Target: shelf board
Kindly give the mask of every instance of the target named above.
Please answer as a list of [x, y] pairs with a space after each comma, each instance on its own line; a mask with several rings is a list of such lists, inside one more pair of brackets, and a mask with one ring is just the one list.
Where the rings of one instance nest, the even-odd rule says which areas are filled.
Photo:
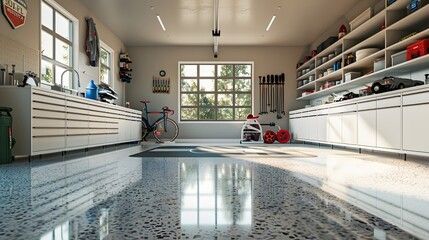
[[340, 39], [325, 49], [320, 53], [319, 52], [316, 56], [316, 58], [321, 58], [325, 56], [334, 51], [335, 51], [336, 48], [340, 47], [343, 43], [343, 39]]
[[325, 69], [330, 66], [332, 66], [336, 61], [337, 63], [337, 61], [342, 59], [342, 54], [341, 54], [337, 56], [336, 56], [332, 59], [328, 61], [327, 62], [320, 65], [321, 66], [316, 67], [317, 70], [321, 69]]
[[352, 52], [354, 52], [358, 50], [370, 47], [372, 47], [376, 46], [381, 43], [384, 47], [385, 43], [385, 34], [386, 30], [382, 30], [368, 38], [350, 48], [343, 52], [345, 53], [342, 54], [346, 55]]
[[395, 23], [387, 27], [387, 30], [406, 30], [420, 22], [424, 22], [425, 20], [429, 20], [429, 4], [411, 14], [407, 16], [406, 16]]
[[421, 39], [428, 38], [429, 36], [429, 28], [416, 34], [408, 38], [394, 44], [386, 48], [386, 50], [397, 51], [406, 49], [409, 45]]
[[315, 73], [315, 69], [312, 70], [307, 73], [303, 75], [298, 78], [297, 79], [297, 80], [301, 80], [305, 79], [311, 75], [314, 75]]
[[332, 73], [317, 79], [316, 78], [316, 82], [322, 82], [331, 80], [336, 79], [342, 75], [342, 69], [340, 69]]
[[313, 62], [315, 63], [315, 57], [313, 57], [313, 58], [309, 60], [306, 62], [296, 70], [297, 72], [302, 70], [306, 68], [309, 68], [312, 61]]
[[421, 69], [423, 67], [427, 66], [427, 62], [429, 61], [429, 55], [426, 55], [419, 58], [414, 59], [407, 62], [384, 69], [355, 79], [351, 81], [340, 84], [327, 89], [322, 90], [308, 95], [303, 97], [297, 98], [297, 100], [310, 100], [318, 98], [334, 93], [344, 91], [363, 86], [363, 85], [371, 83], [387, 76], [400, 74], [401, 72], [405, 73], [410, 72]]
[[315, 90], [315, 87], [316, 81], [311, 81], [313, 82], [310, 82], [296, 89], [299, 90], [308, 90], [312, 89], [310, 90]]
[[344, 70], [348, 70], [360, 68], [367, 66], [368, 66], [369, 63], [373, 63], [374, 61], [375, 60], [385, 55], [385, 50], [383, 49], [379, 51], [358, 61], [351, 64], [343, 68]]
[[365, 35], [368, 31], [368, 30], [372, 28], [381, 22], [384, 22], [386, 10], [384, 9], [365, 22], [355, 29], [345, 36], [344, 35], [344, 39], [352, 40], [353, 39], [359, 39], [365, 37]]

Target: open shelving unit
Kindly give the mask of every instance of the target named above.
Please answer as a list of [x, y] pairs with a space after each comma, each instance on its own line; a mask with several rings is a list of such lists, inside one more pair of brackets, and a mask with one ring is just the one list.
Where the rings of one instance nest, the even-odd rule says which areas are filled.
[[[374, 15], [364, 23], [302, 65], [297, 70], [297, 86], [298, 96], [297, 100], [311, 100], [324, 97], [332, 94], [361, 87], [387, 76], [394, 75], [399, 72], [412, 71], [418, 70], [429, 66], [429, 55], [424, 56], [396, 65], [392, 65], [391, 56], [401, 51], [406, 50], [407, 46], [419, 40], [424, 39], [429, 37], [429, 4], [408, 15], [406, 7], [410, 0], [398, 0]], [[367, 48], [376, 48], [380, 49], [378, 52], [345, 66], [346, 61], [348, 54], [354, 53], [358, 50]], [[374, 61], [384, 58], [385, 63], [384, 69], [374, 72]], [[361, 72], [362, 76], [349, 81], [345, 82], [345, 75], [349, 72]], [[337, 61], [341, 61], [341, 69], [337, 70], [326, 75], [326, 70], [333, 67]], [[322, 62], [322, 59], [335, 52], [334, 56]], [[313, 82], [308, 78], [312, 75], [314, 75]], [[307, 91], [313, 91], [313, 93], [301, 94]], [[304, 74], [299, 74], [308, 69], [310, 70]], [[325, 88], [326, 85], [334, 85]], [[325, 84], [330, 81], [332, 84]]]

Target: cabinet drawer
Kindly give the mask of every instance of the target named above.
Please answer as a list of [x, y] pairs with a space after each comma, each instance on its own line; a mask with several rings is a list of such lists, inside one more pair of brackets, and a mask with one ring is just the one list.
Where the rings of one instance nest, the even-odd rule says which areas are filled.
[[108, 134], [118, 134], [118, 129], [89, 129], [89, 133], [93, 135]]
[[40, 102], [53, 104], [65, 106], [65, 99], [63, 98], [53, 97], [42, 95], [40, 95], [34, 94], [32, 99], [34, 103], [35, 102]]
[[78, 114], [71, 113], [67, 113], [66, 116], [67, 120], [73, 120], [88, 121], [89, 119], [90, 118], [86, 115]]
[[368, 102], [363, 102], [358, 104], [358, 110], [360, 111], [376, 109], [377, 105], [377, 102], [375, 101], [370, 101]]
[[396, 107], [401, 106], [401, 97], [395, 97], [393, 98], [389, 98], [385, 99], [377, 100], [377, 108], [383, 108]]
[[96, 122], [111, 123], [117, 123], [118, 121], [119, 120], [104, 117], [90, 116], [89, 117], [89, 121], [92, 122]]
[[54, 136], [64, 136], [65, 134], [65, 128], [33, 128], [32, 133], [34, 138], [35, 137], [39, 137]]
[[73, 148], [82, 147], [86, 147], [89, 143], [89, 136], [87, 135], [79, 135], [75, 136], [67, 136], [67, 140], [66, 145], [67, 143], [67, 148]]
[[63, 136], [61, 137], [37, 137], [33, 138], [33, 152], [53, 151], [57, 150], [58, 152], [62, 151], [65, 147], [65, 137]]
[[342, 106], [344, 107], [339, 107], [337, 111], [340, 113], [350, 112], [357, 111], [357, 105], [355, 104], [351, 104], [353, 105]]
[[420, 104], [429, 103], [429, 92], [423, 92], [425, 93], [420, 93], [416, 94], [408, 95], [403, 96], [403, 105], [407, 105]]
[[89, 138], [89, 144], [90, 146], [106, 144], [113, 143], [117, 141], [118, 139], [118, 135], [116, 134], [102, 134], [100, 135], [90, 135]]
[[87, 130], [88, 126], [89, 126], [87, 121], [82, 121], [68, 120], [67, 123], [67, 128], [86, 128]]
[[80, 135], [88, 135], [89, 133], [89, 129], [85, 128], [81, 129], [67, 129], [67, 136]]
[[88, 110], [89, 109], [88, 105], [87, 105], [84, 103], [77, 102], [73, 101], [66, 101], [66, 103], [67, 107], [71, 107], [75, 108], [84, 109]]
[[88, 110], [82, 109], [71, 107], [67, 107], [66, 109], [67, 113], [72, 113], [77, 114], [88, 115]]
[[66, 112], [55, 112], [44, 110], [38, 110], [33, 109], [33, 117], [38, 118], [43, 118], [60, 119], [65, 119], [66, 114], [64, 113]]
[[93, 122], [89, 122], [89, 128], [116, 128], [116, 130], [119, 126], [118, 123], [109, 123]]
[[66, 122], [65, 120], [57, 119], [50, 119], [34, 118], [33, 121], [33, 127], [46, 128], [52, 127], [59, 128], [65, 128], [66, 126]]
[[65, 108], [64, 105], [57, 105], [45, 103], [34, 102], [32, 108], [35, 109], [51, 111], [54, 111], [65, 112]]

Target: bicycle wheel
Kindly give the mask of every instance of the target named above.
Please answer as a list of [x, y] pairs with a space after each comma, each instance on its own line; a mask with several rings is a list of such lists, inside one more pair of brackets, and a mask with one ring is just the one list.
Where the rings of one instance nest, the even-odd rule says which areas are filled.
[[176, 122], [170, 118], [166, 118], [159, 121], [155, 124], [155, 130], [153, 131], [153, 135], [158, 142], [173, 142], [178, 136], [179, 132], [179, 128]]
[[149, 133], [149, 131], [148, 126], [146, 121], [142, 121], [142, 141], [146, 141], [146, 138]]

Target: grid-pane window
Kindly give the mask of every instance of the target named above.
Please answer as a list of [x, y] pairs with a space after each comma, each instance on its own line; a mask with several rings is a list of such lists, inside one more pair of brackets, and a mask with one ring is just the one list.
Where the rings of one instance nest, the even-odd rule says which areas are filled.
[[252, 64], [242, 63], [227, 64], [215, 63], [212, 64], [208, 63], [193, 64], [180, 64], [180, 117], [181, 121], [240, 121], [245, 120], [248, 115], [252, 113], [252, 78]]
[[109, 51], [102, 47], [100, 49], [100, 62], [99, 66], [100, 71], [99, 78], [100, 82], [104, 83], [108, 85], [111, 85], [111, 64], [112, 60], [111, 59], [112, 55]]
[[[69, 69], [73, 69], [73, 49], [74, 45], [73, 40], [73, 22], [52, 6], [42, 0], [41, 5], [41, 21], [42, 25], [41, 40], [41, 54], [42, 58], [41, 63], [41, 77], [42, 83], [52, 85], [56, 84], [61, 85], [61, 76], [64, 71]], [[73, 75], [65, 73], [63, 79], [64, 83], [64, 87], [71, 89], [73, 86]]]

